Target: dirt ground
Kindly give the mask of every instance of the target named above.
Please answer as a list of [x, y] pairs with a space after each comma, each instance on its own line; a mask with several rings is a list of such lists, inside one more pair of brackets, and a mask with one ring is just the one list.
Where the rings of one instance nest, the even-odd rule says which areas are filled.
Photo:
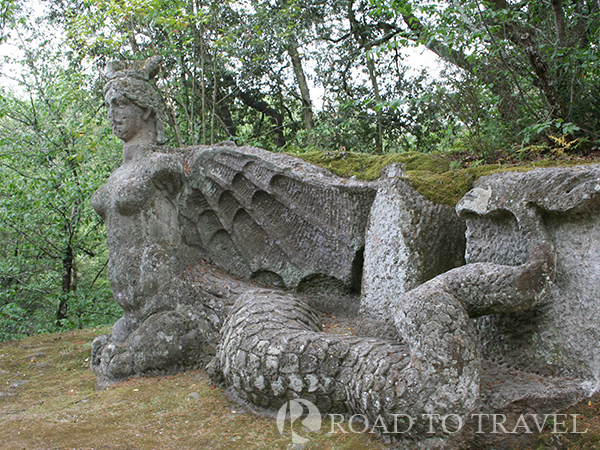
[[[104, 449], [111, 450], [261, 449], [346, 450], [383, 450], [387, 447], [381, 440], [365, 433], [331, 433], [331, 423], [324, 421], [319, 432], [310, 431], [297, 420], [293, 430], [310, 441], [304, 445], [292, 444], [290, 429], [280, 435], [274, 418], [257, 415], [229, 399], [223, 388], [213, 385], [202, 371], [192, 371], [172, 376], [136, 378], [113, 386], [107, 390], [96, 391], [95, 377], [88, 368], [92, 339], [110, 329], [93, 328], [50, 335], [40, 335], [21, 340], [0, 343], [0, 450]], [[571, 412], [581, 414], [578, 427], [589, 432], [573, 436], [545, 434], [539, 437], [532, 450], [584, 450], [600, 449], [600, 403], [595, 399], [573, 408]], [[344, 334], [352, 332], [345, 324], [333, 321], [328, 326]]]

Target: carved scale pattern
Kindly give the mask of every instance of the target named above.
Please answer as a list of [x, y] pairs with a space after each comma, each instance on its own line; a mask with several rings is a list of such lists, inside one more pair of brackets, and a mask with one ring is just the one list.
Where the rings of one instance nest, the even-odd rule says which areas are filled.
[[335, 281], [348, 289], [355, 284], [360, 267], [356, 267], [357, 256], [364, 246], [364, 231], [375, 190], [370, 185], [342, 179], [328, 172], [286, 155], [278, 155], [255, 148], [232, 148], [225, 146], [197, 147], [191, 149], [188, 190], [183, 196], [181, 213], [185, 220], [185, 234], [187, 243], [199, 249], [209, 261], [239, 276], [282, 287], [294, 288], [308, 280]]

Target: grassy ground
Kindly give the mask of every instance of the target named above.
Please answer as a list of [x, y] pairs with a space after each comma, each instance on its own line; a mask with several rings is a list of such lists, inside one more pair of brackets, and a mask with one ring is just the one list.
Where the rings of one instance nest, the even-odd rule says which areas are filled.
[[[228, 400], [222, 388], [213, 386], [202, 371], [194, 371], [172, 376], [139, 378], [118, 384], [105, 391], [95, 390], [95, 377], [88, 368], [92, 340], [97, 335], [108, 332], [108, 329], [90, 329], [51, 335], [40, 335], [21, 340], [0, 343], [0, 450], [65, 449], [165, 450], [206, 449], [290, 449], [291, 434], [280, 435], [274, 418], [257, 416]], [[298, 433], [311, 439], [304, 449], [383, 450], [386, 446], [366, 434], [329, 434], [330, 424], [324, 423], [320, 433], [310, 433], [299, 424]]]
[[[0, 450], [35, 449], [88, 449], [141, 450], [232, 449], [385, 450], [385, 444], [366, 434], [329, 433], [331, 426], [326, 420], [317, 434], [296, 423], [295, 431], [311, 440], [306, 446], [292, 445], [289, 431], [284, 435], [279, 434], [274, 418], [254, 415], [227, 398], [222, 388], [213, 386], [202, 371], [194, 371], [172, 376], [139, 378], [121, 383], [103, 391], [95, 390], [95, 377], [88, 369], [91, 344], [93, 338], [109, 329], [88, 329], [49, 335], [41, 335], [0, 344]], [[579, 415], [577, 429], [589, 431], [584, 434], [543, 434], [537, 440], [530, 450], [591, 450], [600, 448], [600, 403], [597, 399], [581, 404], [567, 412]]]

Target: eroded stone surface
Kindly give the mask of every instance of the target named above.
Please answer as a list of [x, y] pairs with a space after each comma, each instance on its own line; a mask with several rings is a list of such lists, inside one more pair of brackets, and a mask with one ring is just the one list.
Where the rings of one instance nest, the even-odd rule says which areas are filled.
[[187, 150], [192, 152], [181, 213], [185, 220], [185, 238], [187, 243], [197, 248], [210, 261], [235, 275], [271, 286], [292, 288], [305, 292], [324, 290], [350, 291], [359, 289], [362, 267], [362, 253], [364, 246], [364, 231], [375, 192], [369, 183], [342, 179], [320, 168], [285, 154], [276, 154], [252, 147], [237, 147], [229, 142], [213, 147], [196, 147]]
[[[479, 432], [475, 434], [471, 450], [488, 449], [508, 450], [516, 448], [527, 448], [534, 444], [540, 429], [553, 430], [553, 415], [565, 410], [590, 395], [590, 384], [570, 377], [548, 377], [533, 373], [522, 371], [509, 366], [484, 360], [481, 381], [481, 393], [482, 399], [481, 420], [478, 416], [476, 426]], [[559, 427], [558, 432], [572, 432], [573, 428]], [[498, 419], [497, 423], [502, 422], [502, 429], [498, 424], [494, 430], [494, 413]], [[566, 417], [558, 415], [558, 421]], [[580, 428], [575, 432], [581, 432]]]
[[[262, 408], [277, 410], [290, 399], [301, 398], [313, 402], [322, 414], [331, 413], [351, 415], [364, 414], [372, 424], [378, 419], [386, 429], [394, 430], [396, 415], [407, 414], [419, 418], [424, 414], [456, 415], [465, 423], [479, 404], [479, 365], [475, 335], [466, 313], [448, 296], [432, 302], [432, 298], [414, 296], [412, 305], [404, 311], [401, 329], [405, 336], [411, 336], [409, 345], [370, 338], [324, 334], [318, 315], [297, 295], [274, 290], [257, 289], [248, 291], [238, 298], [223, 332], [223, 340], [219, 350], [219, 363], [226, 380], [242, 399]], [[471, 430], [468, 426], [453, 434], [444, 432], [438, 419], [433, 418], [435, 433], [429, 433], [429, 421], [416, 421], [410, 433], [388, 435], [405, 448], [451, 449], [469, 447]], [[414, 339], [416, 334], [425, 340]]]
[[475, 188], [456, 207], [467, 223], [467, 262], [472, 263], [486, 261], [503, 264], [521, 264], [527, 256], [528, 230], [514, 213], [515, 206], [526, 204], [533, 205], [541, 211], [550, 240], [554, 243], [557, 255], [556, 279], [544, 301], [531, 309], [511, 314], [486, 316], [478, 320], [484, 356], [530, 372], [556, 376], [569, 375], [599, 381], [600, 355], [598, 351], [600, 314], [600, 287], [597, 282], [600, 276], [600, 169], [597, 165], [567, 168], [539, 169], [523, 173], [504, 173], [482, 178], [475, 183]]
[[364, 314], [368, 317], [381, 320], [388, 320], [392, 314], [390, 308], [395, 302], [398, 296], [416, 287], [441, 273], [464, 264], [465, 231], [464, 222], [459, 219], [454, 209], [448, 206], [433, 204], [412, 188], [408, 182], [401, 178], [389, 178], [379, 183], [376, 197], [372, 206], [365, 238], [365, 251], [361, 307]]

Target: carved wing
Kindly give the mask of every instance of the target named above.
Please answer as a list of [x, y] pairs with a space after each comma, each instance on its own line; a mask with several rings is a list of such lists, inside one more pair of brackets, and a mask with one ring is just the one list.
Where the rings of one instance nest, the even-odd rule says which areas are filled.
[[273, 286], [309, 290], [318, 287], [333, 287], [345, 290], [358, 289], [362, 270], [362, 253], [364, 246], [364, 233], [370, 207], [375, 195], [375, 188], [367, 183], [339, 178], [327, 171], [285, 154], [275, 154], [257, 148], [222, 145], [211, 147], [195, 147], [191, 149], [187, 188], [181, 201], [186, 243], [199, 249], [206, 259], [235, 275]]

